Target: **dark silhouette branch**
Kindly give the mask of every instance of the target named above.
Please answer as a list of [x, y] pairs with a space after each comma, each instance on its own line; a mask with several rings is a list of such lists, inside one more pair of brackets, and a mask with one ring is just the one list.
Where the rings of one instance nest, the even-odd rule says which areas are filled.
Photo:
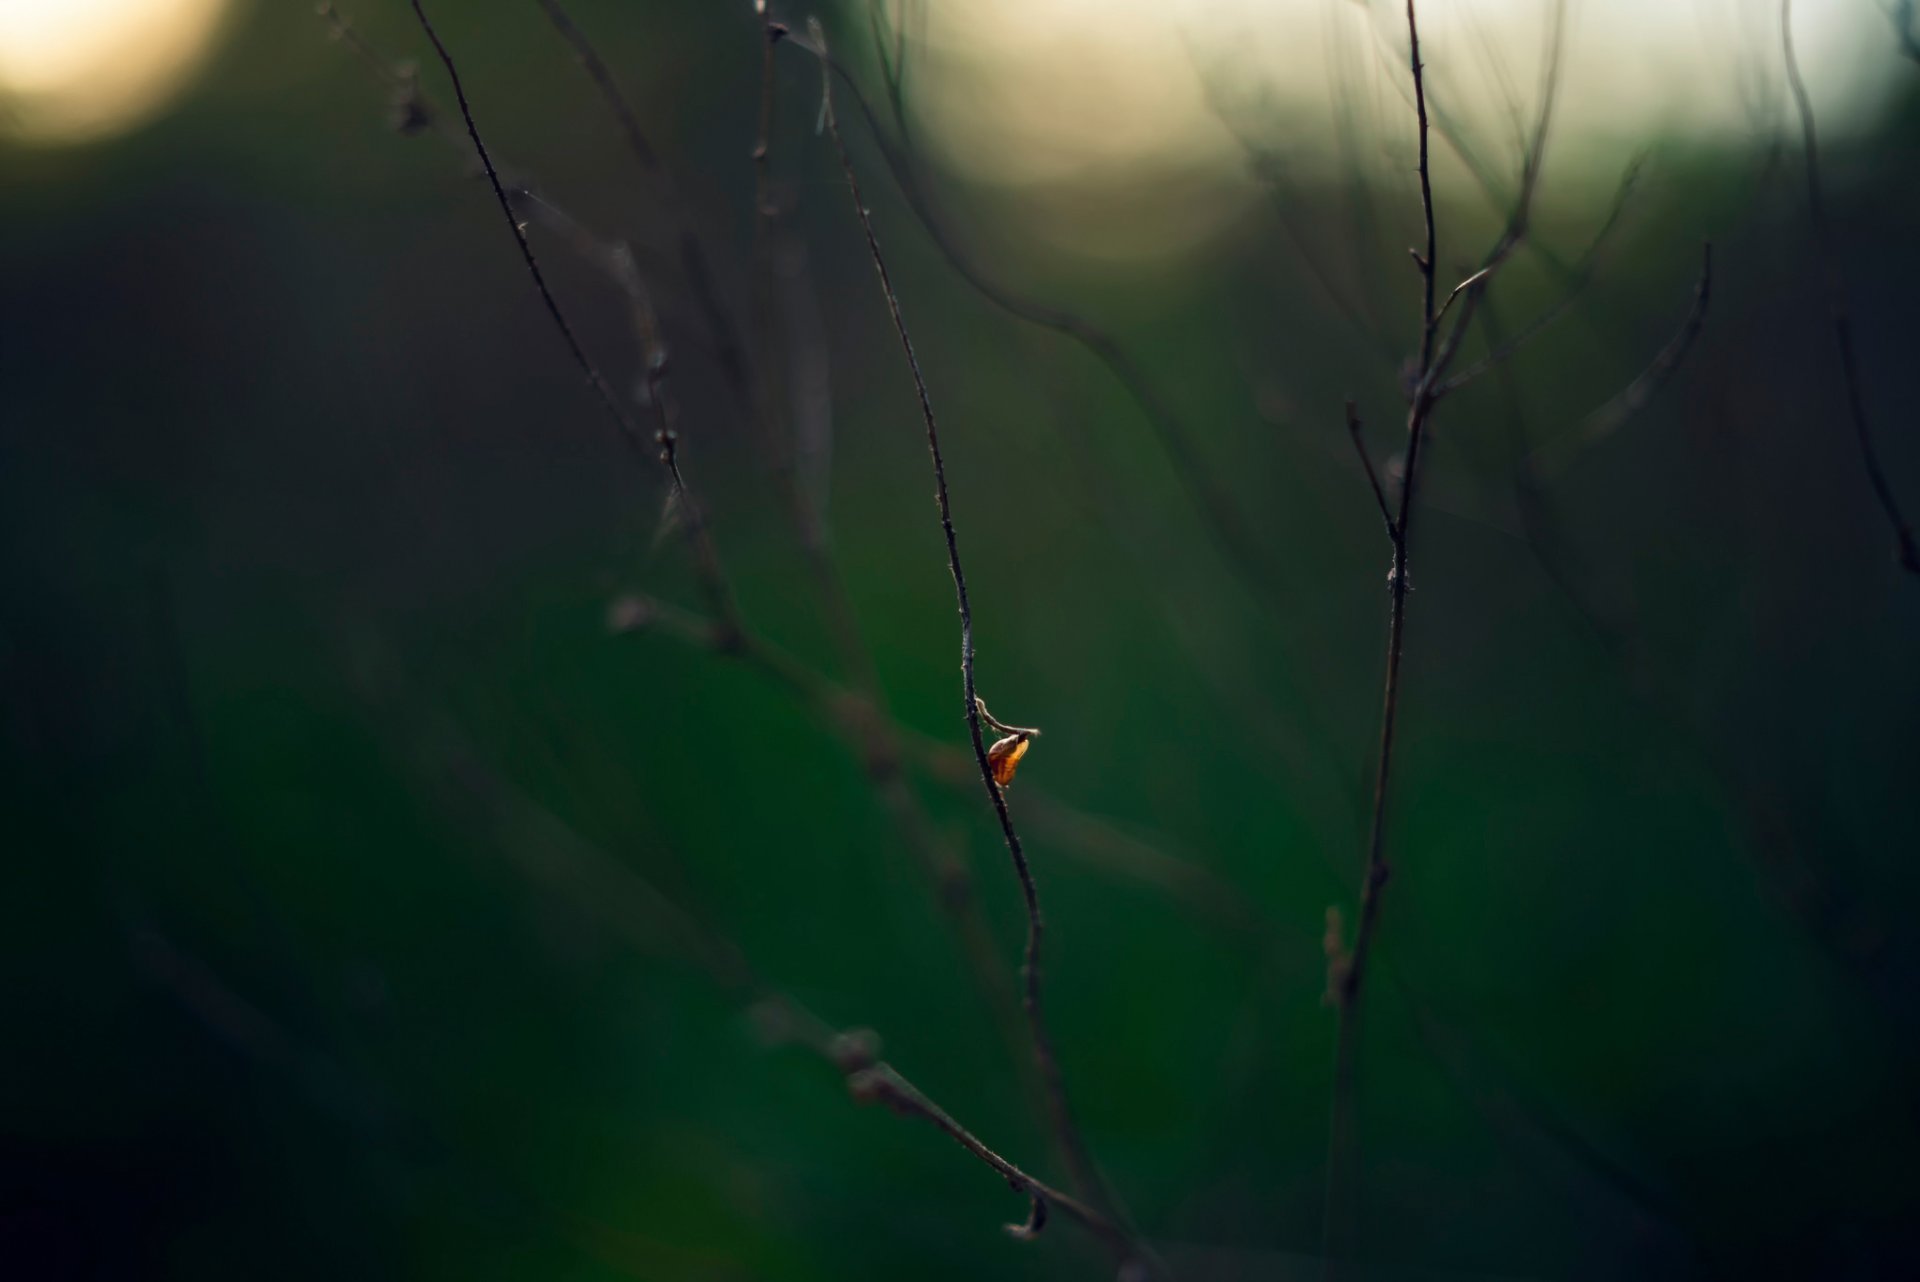
[[623, 438], [636, 448], [645, 451], [645, 435], [620, 404], [584, 348], [546, 280], [509, 195], [482, 140], [456, 66], [418, 0], [409, 0], [412, 10], [448, 74], [470, 142], [480, 160], [503, 217], [526, 268], [559, 335]]
[[1354, 446], [1367, 480], [1387, 529], [1390, 538], [1394, 536], [1396, 525], [1395, 518], [1364, 438], [1364, 429], [1354, 401], [1349, 400], [1346, 404], [1346, 421], [1350, 438]]
[[[897, 727], [889, 716], [864, 714], [850, 736], [878, 796], [955, 931], [957, 942], [988, 1004], [1018, 1020], [1017, 999], [979, 908], [970, 870], [960, 860], [941, 850], [931, 821], [900, 769], [902, 754]], [[631, 251], [622, 243], [603, 240], [552, 201], [519, 180], [502, 178], [515, 207], [529, 222], [548, 230], [626, 293], [640, 340], [650, 401], [661, 404], [666, 357], [659, 322]], [[774, 443], [775, 474], [816, 582], [829, 623], [844, 660], [874, 708], [885, 706], [870, 652], [862, 640], [816, 513], [795, 485], [785, 453]], [[321, 17], [390, 85], [416, 128], [434, 128], [461, 151], [472, 154], [472, 144], [464, 133], [446, 126], [443, 116], [414, 80], [369, 45], [331, 5], [322, 5]], [[656, 160], [631, 111], [611, 88], [610, 103], [643, 166], [654, 171]], [[704, 625], [715, 649], [726, 654], [749, 644], [745, 627], [736, 617], [730, 626]], [[685, 520], [676, 442], [663, 444], [663, 461], [679, 482], [669, 517]], [[756, 149], [756, 165], [765, 159], [765, 147]], [[563, 33], [580, 40], [576, 29], [563, 27]], [[771, 218], [771, 202], [759, 202]], [[598, 61], [588, 48], [581, 57]], [[770, 122], [771, 102], [762, 113]]]
[[781, 346], [775, 316], [782, 202], [775, 197], [772, 147], [777, 111], [774, 50], [786, 29], [764, 15], [759, 28], [763, 46], [756, 140], [750, 153], [755, 177], [755, 261], [759, 382], [752, 417], [760, 429], [780, 504], [794, 532], [816, 598], [843, 672], [858, 692], [838, 691], [832, 698], [840, 712], [831, 719], [859, 756], [875, 795], [913, 859], [954, 936], [970, 975], [1018, 1067], [1030, 1062], [1012, 972], [996, 947], [978, 899], [973, 872], [962, 858], [945, 848], [911, 780], [902, 769], [904, 751], [872, 650], [863, 633], [831, 545], [823, 511], [799, 478], [796, 440], [781, 410], [781, 374], [792, 361]]
[[[960, 618], [963, 714], [984, 787], [999, 823], [1023, 895], [1028, 925], [1023, 971], [1024, 997], [1036, 1063], [1045, 1090], [1055, 1135], [1077, 1189], [1085, 1196], [1100, 1198], [1101, 1183], [1071, 1111], [1043, 1005], [1042, 959], [1044, 924], [1036, 883], [1001, 788], [988, 757], [977, 690], [971, 604], [959, 549], [937, 420], [925, 379], [847, 147], [833, 109], [830, 74], [823, 72], [823, 118], [839, 159], [861, 229], [915, 388], [932, 463], [941, 525]], [[816, 22], [809, 34], [824, 53], [824, 39]]]
[[[902, 197], [935, 248], [967, 285], [1006, 314], [1069, 338], [1104, 365], [1153, 430], [1225, 564], [1259, 606], [1274, 614], [1278, 587], [1289, 575], [1283, 564], [1238, 518], [1237, 507], [1191, 447], [1192, 436], [1123, 345], [1077, 314], [1038, 301], [995, 280], [966, 253], [946, 229], [908, 154], [890, 141], [875, 112], [849, 71], [828, 52], [801, 37], [790, 34], [782, 43], [794, 45], [821, 61], [855, 103]], [[1323, 739], [1332, 739], [1304, 695], [1296, 695], [1296, 717]], [[1271, 725], [1261, 722], [1257, 732], [1271, 737]], [[1351, 791], [1345, 772], [1335, 786]], [[904, 116], [896, 122], [904, 135]]]
[[[1341, 956], [1330, 953], [1329, 979], [1336, 1016], [1336, 1046], [1329, 1128], [1323, 1254], [1330, 1273], [1348, 1238], [1355, 1164], [1353, 1111], [1359, 1035], [1359, 1005], [1390, 867], [1386, 854], [1386, 835], [1402, 686], [1401, 673], [1406, 635], [1410, 532], [1418, 485], [1420, 458], [1441, 388], [1496, 270], [1527, 241], [1557, 91], [1564, 30], [1564, 4], [1556, 5], [1538, 115], [1524, 160], [1518, 196], [1503, 233], [1476, 270], [1449, 293], [1445, 307], [1436, 307], [1437, 232], [1432, 191], [1427, 96], [1415, 0], [1407, 0], [1408, 54], [1416, 118], [1425, 251], [1412, 254], [1423, 281], [1420, 355], [1407, 418], [1407, 442], [1397, 509], [1387, 524], [1392, 549], [1386, 666], [1368, 842], [1353, 943]], [[1443, 339], [1441, 322], [1457, 298], [1459, 307]]]
[[[1383, 850], [1400, 692], [1400, 668], [1404, 645], [1407, 586], [1407, 532], [1416, 487], [1419, 453], [1432, 400], [1430, 395], [1437, 333], [1435, 299], [1437, 240], [1430, 169], [1429, 126], [1415, 0], [1406, 0], [1409, 53], [1418, 135], [1418, 162], [1426, 252], [1413, 254], [1422, 279], [1422, 314], [1418, 376], [1408, 420], [1408, 441], [1397, 513], [1386, 518], [1392, 553], [1387, 655], [1380, 735], [1366, 860], [1359, 902], [1359, 918], [1353, 947], [1340, 951], [1337, 920], [1330, 916], [1329, 991], [1336, 1014], [1336, 1053], [1330, 1114], [1322, 1250], [1327, 1276], [1333, 1276], [1336, 1256], [1346, 1249], [1353, 1155], [1352, 1116], [1359, 997], [1380, 900], [1389, 872]], [[1478, 288], [1469, 292], [1469, 313]]]
[[[656, 423], [650, 436], [624, 407], [588, 354], [542, 271], [516, 207], [515, 194], [525, 195], [523, 188], [511, 194], [480, 133], [455, 62], [418, 0], [409, 0], [412, 10], [448, 75], [468, 141], [478, 159], [521, 258], [552, 323], [624, 443], [644, 455], [652, 451], [670, 479], [672, 508], [685, 528], [697, 578], [717, 619], [736, 632], [740, 628], [738, 609], [697, 500], [688, 487], [677, 459], [677, 442], [662, 385], [665, 366], [664, 348], [656, 345], [645, 353], [646, 403]], [[382, 62], [329, 5], [323, 5], [320, 15], [378, 68]], [[430, 126], [437, 118], [429, 105], [417, 96], [412, 99], [409, 119], [419, 126]], [[643, 346], [649, 328], [643, 319]], [[387, 76], [407, 80], [388, 69]], [[642, 290], [637, 306], [645, 303]]]
[[1414, 256], [1423, 280], [1423, 315], [1419, 370], [1423, 381], [1432, 366], [1437, 322], [1435, 299], [1437, 260], [1437, 237], [1429, 154], [1429, 125], [1423, 66], [1421, 58], [1414, 0], [1405, 0], [1410, 46], [1410, 63], [1418, 130], [1418, 172], [1425, 232], [1425, 253]]
[[1882, 467], [1869, 423], [1843, 281], [1826, 211], [1815, 119], [1812, 107], [1797, 61], [1792, 31], [1792, 0], [1781, 0], [1781, 40], [1787, 80], [1797, 111], [1802, 134], [1809, 217], [1828, 292], [1829, 312], [1846, 395], [1849, 416], [1867, 477], [1894, 535], [1900, 565], [1909, 573], [1920, 575], [1920, 545]]

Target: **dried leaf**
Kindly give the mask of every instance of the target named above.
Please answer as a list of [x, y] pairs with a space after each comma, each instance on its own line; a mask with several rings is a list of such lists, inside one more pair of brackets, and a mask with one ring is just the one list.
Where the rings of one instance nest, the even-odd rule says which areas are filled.
[[1029, 749], [1031, 741], [1027, 735], [1015, 734], [1000, 739], [988, 748], [987, 760], [995, 782], [1002, 787], [1011, 785], [1020, 762]]

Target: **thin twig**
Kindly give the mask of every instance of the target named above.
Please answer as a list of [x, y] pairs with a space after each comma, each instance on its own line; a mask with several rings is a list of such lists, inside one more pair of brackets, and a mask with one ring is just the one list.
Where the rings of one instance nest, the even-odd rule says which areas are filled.
[[480, 160], [500, 210], [528, 272], [555, 327], [567, 345], [569, 351], [623, 437], [635, 447], [645, 452], [645, 437], [637, 424], [629, 417], [586, 352], [548, 284], [489, 153], [481, 137], [456, 66], [418, 0], [409, 0], [412, 10], [446, 70], [470, 140]]
[[[962, 249], [957, 237], [948, 230], [909, 154], [890, 140], [875, 111], [851, 73], [830, 52], [795, 34], [781, 42], [796, 46], [829, 68], [844, 92], [850, 94], [902, 198], [937, 251], [968, 286], [1006, 314], [1072, 340], [1104, 367], [1151, 428], [1223, 562], [1252, 598], [1275, 622], [1283, 622], [1279, 604], [1290, 571], [1238, 516], [1238, 508], [1193, 447], [1193, 435], [1124, 345], [1081, 315], [1028, 297], [997, 280]], [[1294, 690], [1295, 719], [1313, 738], [1333, 739], [1304, 693]], [[1261, 721], [1257, 733], [1272, 737], [1272, 725]], [[1338, 786], [1349, 792], [1344, 773]], [[895, 121], [904, 137], [905, 120]]]
[[[455, 62], [433, 26], [419, 0], [410, 0], [411, 9], [447, 72], [469, 140], [482, 165], [495, 199], [525, 266], [557, 331], [626, 444], [646, 454], [649, 438], [621, 404], [589, 356], [544, 276], [505, 185], [481, 136]], [[687, 486], [677, 458], [676, 438], [659, 384], [661, 368], [651, 361], [647, 376], [650, 406], [657, 421], [651, 440], [671, 480], [676, 506], [686, 525], [700, 581], [720, 622], [737, 631], [739, 627], [738, 611], [698, 503]]]
[[1880, 462], [1868, 419], [1842, 276], [1826, 213], [1815, 121], [1810, 99], [1798, 67], [1792, 31], [1792, 0], [1781, 0], [1781, 36], [1786, 76], [1798, 112], [1803, 142], [1809, 216], [1826, 281], [1830, 316], [1844, 383], [1850, 419], [1856, 436], [1861, 460], [1878, 501], [1894, 533], [1900, 565], [1907, 571], [1920, 576], [1920, 547]]
[[1492, 267], [1484, 267], [1456, 285], [1442, 304], [1434, 319], [1436, 325], [1444, 318], [1447, 312], [1464, 291], [1479, 285], [1489, 276], [1493, 269]]
[[[1028, 922], [1027, 941], [1023, 966], [1024, 996], [1037, 1067], [1045, 1088], [1056, 1136], [1077, 1189], [1085, 1196], [1099, 1197], [1100, 1181], [1069, 1107], [1064, 1082], [1043, 1009], [1042, 958], [1044, 927], [1035, 880], [1007, 805], [988, 758], [977, 694], [971, 605], [958, 544], [937, 421], [923, 373], [847, 147], [832, 106], [830, 74], [823, 72], [823, 112], [888, 310], [911, 376], [925, 429], [934, 474], [939, 514], [960, 617], [963, 713], [983, 784], [994, 810], [1022, 890]], [[824, 52], [824, 39], [816, 23], [810, 34]]]
[[[834, 554], [821, 507], [799, 480], [795, 446], [780, 409], [780, 375], [789, 365], [776, 336], [772, 295], [778, 249], [776, 237], [782, 211], [773, 189], [772, 146], [776, 116], [775, 46], [786, 29], [764, 14], [761, 23], [762, 56], [758, 132], [751, 154], [754, 176], [756, 291], [760, 381], [753, 390], [757, 403], [752, 416], [760, 429], [780, 503], [792, 527], [843, 672], [859, 692], [839, 691], [833, 696], [833, 723], [856, 751], [874, 791], [945, 918], [968, 971], [1016, 1065], [1026, 1066], [1028, 1055], [1012, 971], [995, 946], [977, 895], [973, 872], [964, 859], [943, 844], [911, 779], [900, 769], [904, 754], [899, 727], [891, 714], [872, 649], [865, 638]], [[766, 650], [764, 643], [748, 638], [742, 648]], [[1036, 1089], [1034, 1105], [1045, 1108]]]
[[1429, 157], [1429, 126], [1423, 64], [1421, 58], [1414, 0], [1405, 0], [1410, 44], [1410, 63], [1418, 128], [1418, 170], [1425, 230], [1425, 254], [1416, 258], [1423, 281], [1423, 317], [1419, 371], [1423, 381], [1432, 365], [1437, 322], [1435, 295], [1437, 264], [1437, 237]]
[[1350, 400], [1346, 402], [1346, 422], [1350, 436], [1390, 537], [1395, 536], [1396, 522], [1383, 487], [1364, 439], [1363, 425], [1354, 402]]
[[[686, 645], [742, 663], [773, 680], [815, 714], [820, 723], [866, 755], [866, 767], [896, 773], [905, 760], [932, 781], [958, 794], [979, 788], [977, 765], [971, 753], [898, 724], [889, 711], [750, 631], [740, 635], [730, 648], [723, 648], [720, 630], [710, 621], [651, 597], [629, 596], [616, 601], [608, 614], [613, 631], [634, 634], [656, 631]], [[1211, 923], [1244, 934], [1262, 934], [1267, 927], [1243, 893], [1195, 861], [1168, 853], [1161, 843], [1136, 837], [1108, 818], [1087, 812], [1047, 794], [1040, 787], [1023, 785], [1023, 799], [1035, 823], [1068, 855], [1105, 876], [1125, 879], [1178, 900]], [[874, 758], [872, 726], [883, 724], [897, 749], [896, 757]], [[967, 890], [943, 878], [939, 883], [944, 894]]]
[[1407, 442], [1397, 512], [1388, 525], [1392, 554], [1386, 666], [1370, 828], [1353, 945], [1330, 970], [1337, 1024], [1323, 1231], [1323, 1259], [1330, 1274], [1347, 1240], [1355, 1159], [1353, 1113], [1359, 1030], [1359, 1005], [1384, 890], [1390, 875], [1385, 840], [1400, 698], [1407, 614], [1409, 533], [1419, 476], [1420, 456], [1443, 380], [1458, 353], [1493, 274], [1527, 240], [1558, 84], [1564, 29], [1564, 3], [1556, 6], [1538, 116], [1525, 158], [1517, 203], [1502, 234], [1474, 274], [1456, 290], [1461, 306], [1444, 340], [1439, 339], [1441, 315], [1435, 304], [1437, 233], [1432, 195], [1427, 102], [1415, 0], [1406, 0], [1410, 68], [1419, 141], [1419, 173], [1427, 253], [1413, 253], [1423, 279], [1421, 354], [1407, 417]]
[[1436, 334], [1434, 265], [1437, 243], [1430, 170], [1429, 126], [1414, 0], [1406, 3], [1418, 137], [1419, 172], [1426, 245], [1425, 257], [1415, 254], [1423, 284], [1420, 364], [1408, 424], [1408, 442], [1397, 514], [1387, 521], [1392, 548], [1387, 658], [1368, 847], [1354, 943], [1330, 974], [1336, 1017], [1336, 1045], [1323, 1229], [1323, 1258], [1330, 1276], [1347, 1239], [1347, 1192], [1351, 1183], [1353, 1082], [1357, 1049], [1358, 1002], [1382, 890], [1389, 874], [1384, 854], [1385, 825], [1398, 711], [1407, 597], [1407, 535], [1418, 473], [1419, 453], [1431, 404], [1430, 389]]

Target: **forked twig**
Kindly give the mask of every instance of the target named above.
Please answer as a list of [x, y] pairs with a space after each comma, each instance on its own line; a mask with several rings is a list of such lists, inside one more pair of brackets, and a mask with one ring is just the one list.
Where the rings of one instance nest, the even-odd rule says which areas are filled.
[[1115, 1254], [1128, 1252], [1129, 1235], [1111, 1219], [1082, 1200], [1039, 1179], [995, 1151], [880, 1056], [879, 1038], [868, 1029], [839, 1030], [760, 977], [740, 948], [640, 875], [587, 840], [555, 815], [519, 793], [479, 763], [455, 740], [442, 732], [433, 743], [447, 776], [462, 788], [462, 815], [488, 817], [523, 873], [560, 893], [643, 950], [671, 954], [704, 973], [717, 987], [748, 1007], [768, 1041], [803, 1047], [842, 1074], [853, 1100], [884, 1105], [899, 1115], [925, 1121], [944, 1133], [1031, 1202], [1027, 1221], [1006, 1226], [1012, 1236], [1030, 1239], [1046, 1225], [1050, 1207], [1079, 1223]]
[[[1565, 3], [1556, 6], [1539, 112], [1523, 166], [1519, 194], [1505, 229], [1476, 272], [1453, 289], [1445, 307], [1436, 307], [1437, 231], [1432, 191], [1427, 97], [1415, 0], [1406, 0], [1408, 53], [1418, 134], [1418, 163], [1426, 252], [1412, 252], [1423, 281], [1420, 355], [1407, 417], [1407, 442], [1397, 509], [1387, 523], [1392, 552], [1386, 665], [1370, 827], [1353, 944], [1349, 950], [1329, 949], [1329, 986], [1337, 1022], [1323, 1230], [1323, 1258], [1329, 1274], [1345, 1244], [1351, 1212], [1348, 1197], [1354, 1182], [1353, 1102], [1358, 1045], [1359, 1004], [1385, 887], [1390, 875], [1385, 839], [1401, 690], [1401, 672], [1407, 618], [1409, 533], [1417, 488], [1421, 451], [1448, 371], [1457, 356], [1493, 273], [1527, 240], [1557, 89], [1564, 24]], [[1440, 322], [1457, 297], [1460, 309], [1443, 340]]]
[[1390, 537], [1395, 535], [1397, 524], [1378, 473], [1364, 439], [1364, 429], [1355, 403], [1350, 400], [1346, 403], [1346, 422], [1350, 436]]
[[[648, 437], [623, 407], [587, 353], [547, 281], [506, 188], [479, 131], [457, 67], [419, 0], [408, 2], [448, 75], [465, 128], [522, 260], [557, 331], [623, 439], [630, 446], [646, 454]], [[670, 478], [681, 517], [685, 522], [700, 581], [719, 620], [734, 631], [739, 629], [739, 613], [699, 505], [688, 488], [678, 462], [677, 442], [663, 398], [658, 393], [659, 368], [648, 371], [649, 403], [657, 422], [651, 441], [659, 452], [657, 457]]]

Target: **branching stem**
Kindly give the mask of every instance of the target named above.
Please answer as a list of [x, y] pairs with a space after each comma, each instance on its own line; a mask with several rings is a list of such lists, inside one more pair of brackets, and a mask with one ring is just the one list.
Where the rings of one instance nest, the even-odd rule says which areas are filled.
[[[418, 0], [410, 0], [410, 6], [448, 75], [465, 128], [523, 262], [554, 325], [624, 441], [645, 454], [649, 437], [621, 404], [586, 351], [546, 279], [508, 191], [481, 136], [456, 64]], [[693, 549], [698, 577], [719, 622], [736, 635], [740, 629], [739, 615], [699, 505], [687, 487], [678, 460], [676, 439], [660, 389], [661, 367], [649, 361], [647, 401], [657, 420], [652, 442], [667, 473]]]
[[[832, 106], [830, 69], [823, 68], [823, 117], [837, 153], [863, 235], [914, 386], [925, 430], [936, 486], [936, 499], [960, 619], [963, 713], [982, 782], [995, 813], [1023, 894], [1028, 926], [1023, 968], [1023, 999], [1037, 1066], [1045, 1092], [1056, 1139], [1076, 1188], [1085, 1196], [1099, 1199], [1100, 1181], [1069, 1106], [1062, 1074], [1044, 1013], [1042, 970], [1044, 923], [1035, 879], [1006, 802], [989, 761], [977, 691], [971, 603], [959, 547], [936, 414], [918, 357], [847, 147]], [[824, 49], [824, 39], [817, 29], [809, 34]]]

